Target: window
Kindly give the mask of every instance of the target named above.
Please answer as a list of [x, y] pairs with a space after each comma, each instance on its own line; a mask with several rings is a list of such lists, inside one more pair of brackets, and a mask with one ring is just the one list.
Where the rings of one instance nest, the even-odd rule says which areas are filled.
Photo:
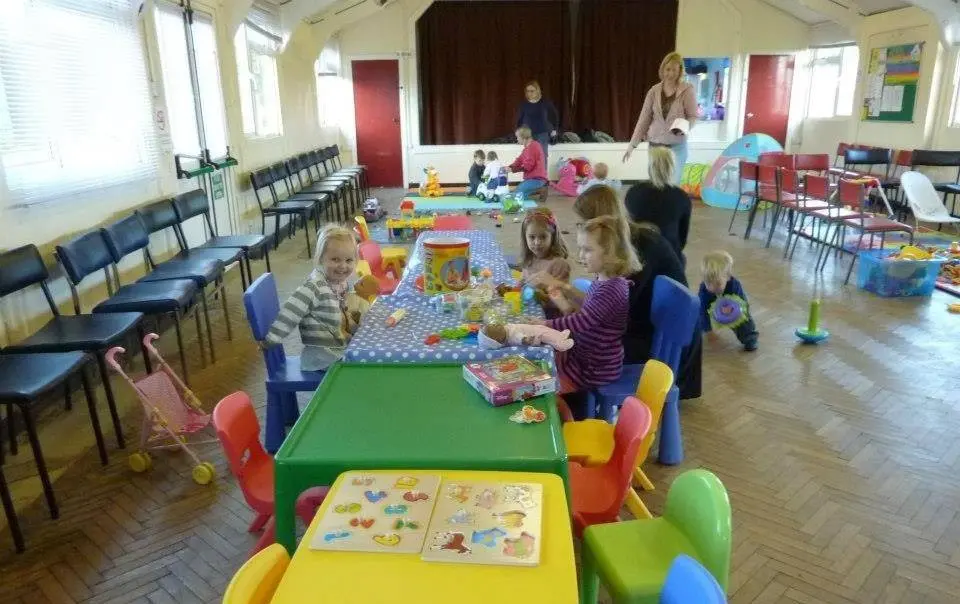
[[248, 17], [238, 29], [235, 39], [235, 43], [240, 90], [243, 130], [246, 135], [264, 137], [282, 135], [282, 127], [276, 55], [279, 51], [282, 40], [280, 36], [279, 17], [255, 3]]
[[[955, 67], [954, 82], [954, 95], [949, 125], [952, 127], [960, 127], [960, 53], [958, 53]], [[0, 128], [2, 128], [2, 123], [0, 123]]]
[[139, 2], [132, 0], [3, 0], [0, 4], [0, 155], [6, 186], [14, 205], [26, 205], [66, 198], [76, 201], [85, 194], [101, 194], [104, 187], [156, 182], [160, 161], [154, 115], [137, 15]]
[[[194, 11], [191, 32], [193, 38], [199, 94], [199, 108], [194, 93], [190, 70], [190, 63], [185, 26], [185, 17], [182, 7], [162, 2], [156, 5], [156, 25], [168, 119], [174, 153], [197, 156], [206, 147], [213, 159], [226, 156], [227, 144], [224, 106], [219, 75], [215, 31], [212, 18], [208, 15]], [[198, 112], [202, 117], [204, 136], [202, 140], [198, 127]]]
[[321, 127], [339, 127], [343, 122], [346, 100], [349, 98], [345, 80], [341, 77], [341, 62], [338, 41], [334, 38], [323, 48], [315, 65], [317, 77], [318, 118]]
[[810, 67], [811, 76], [806, 117], [815, 118], [823, 118], [852, 115], [859, 57], [858, 48], [854, 45], [812, 49]]

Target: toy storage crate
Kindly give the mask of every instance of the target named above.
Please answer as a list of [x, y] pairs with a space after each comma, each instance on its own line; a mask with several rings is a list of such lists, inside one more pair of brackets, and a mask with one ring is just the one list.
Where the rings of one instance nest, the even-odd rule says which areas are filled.
[[887, 259], [896, 252], [889, 250], [867, 250], [859, 252], [859, 262], [857, 280], [858, 287], [884, 297], [928, 296], [932, 294], [943, 259], [936, 258], [928, 260], [903, 260]]

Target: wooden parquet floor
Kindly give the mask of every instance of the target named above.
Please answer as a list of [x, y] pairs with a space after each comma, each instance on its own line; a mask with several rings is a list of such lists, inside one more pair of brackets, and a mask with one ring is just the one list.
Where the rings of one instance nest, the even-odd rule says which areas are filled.
[[[960, 318], [946, 313], [947, 296], [938, 293], [931, 299], [882, 299], [840, 284], [842, 277], [829, 267], [822, 279], [812, 279], [810, 251], [801, 244], [792, 263], [781, 261], [779, 248], [764, 249], [757, 238], [748, 242], [726, 234], [727, 213], [697, 206], [688, 251], [690, 280], [697, 282], [700, 255], [720, 247], [733, 253], [761, 332], [759, 352], [743, 353], [730, 333], [704, 343], [704, 398], [684, 404], [682, 411], [687, 460], [679, 467], [648, 466], [657, 491], [643, 496], [654, 513], [660, 512], [670, 481], [685, 468], [706, 467], [719, 475], [728, 489], [734, 510], [734, 546], [730, 602], [918, 603], [960, 601], [960, 414], [955, 407], [960, 400]], [[127, 469], [125, 452], [112, 448], [109, 467], [99, 466], [82, 405], [67, 413], [57, 405], [41, 418], [41, 441], [55, 476], [62, 517], [51, 522], [41, 501], [28, 448], [3, 466], [13, 486], [29, 548], [24, 555], [14, 555], [8, 532], [0, 531], [0, 603], [215, 602], [256, 539], [245, 531], [251, 515], [215, 443], [198, 447], [218, 468], [218, 480], [203, 488], [191, 482], [189, 458], [177, 453], [156, 455], [152, 472], [136, 476]], [[243, 318], [236, 275], [229, 283], [235, 339], [228, 344], [220, 315], [214, 312], [219, 362], [201, 370], [194, 337], [190, 346], [195, 391], [208, 406], [234, 390], [245, 389], [258, 401], [263, 401], [263, 366]], [[310, 268], [301, 238], [284, 241], [272, 261], [284, 296]], [[805, 321], [807, 304], [814, 292], [824, 297], [823, 319], [833, 338], [822, 347], [798, 347], [791, 332]], [[129, 439], [134, 442], [141, 411], [122, 383], [113, 384], [122, 401]], [[517, 249], [519, 225], [508, 221], [500, 232], [487, 217], [475, 217], [476, 224], [499, 233], [509, 252]], [[569, 200], [550, 198], [563, 226], [574, 230]], [[396, 204], [399, 191], [382, 191], [380, 199]], [[169, 336], [161, 348], [174, 358]]]

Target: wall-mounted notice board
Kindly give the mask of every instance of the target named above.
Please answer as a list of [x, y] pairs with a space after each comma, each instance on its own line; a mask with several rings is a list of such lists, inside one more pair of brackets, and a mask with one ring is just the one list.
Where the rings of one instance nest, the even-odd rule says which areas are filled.
[[861, 115], [861, 120], [870, 121], [913, 122], [919, 80], [923, 43], [912, 43], [871, 49], [867, 69], [867, 78]]

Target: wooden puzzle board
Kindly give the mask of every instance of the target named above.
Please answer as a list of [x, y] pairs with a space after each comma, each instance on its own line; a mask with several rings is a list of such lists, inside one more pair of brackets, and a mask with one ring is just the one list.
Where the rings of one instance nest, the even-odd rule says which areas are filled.
[[346, 472], [333, 500], [326, 508], [310, 545], [312, 549], [342, 551], [416, 553], [421, 551], [441, 479], [438, 475], [414, 473], [397, 474], [368, 474], [361, 472]]
[[542, 530], [542, 485], [526, 483], [489, 483], [465, 481], [443, 481], [427, 534], [421, 558], [426, 561], [523, 566], [538, 566], [540, 557]]

